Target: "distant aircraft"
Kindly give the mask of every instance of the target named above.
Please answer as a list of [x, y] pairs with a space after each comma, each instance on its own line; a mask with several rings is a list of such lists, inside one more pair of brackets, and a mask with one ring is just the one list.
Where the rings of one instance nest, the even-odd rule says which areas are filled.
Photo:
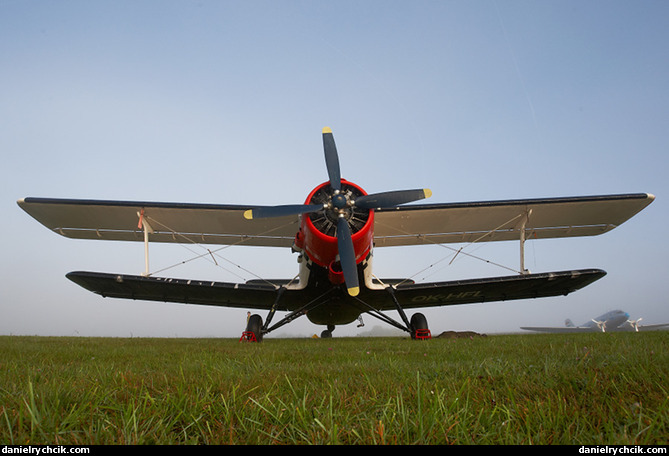
[[637, 331], [643, 331], [656, 329], [669, 326], [669, 323], [665, 324], [647, 325], [643, 326], [638, 323], [643, 319], [630, 320], [630, 314], [621, 310], [612, 310], [579, 326], [574, 326], [570, 319], [565, 320], [565, 327], [521, 327], [521, 329], [530, 331], [560, 333], [589, 332]]
[[[429, 197], [432, 192], [422, 189], [368, 194], [359, 186], [341, 178], [338, 155], [332, 131], [327, 127], [321, 132], [329, 180], [312, 189], [304, 204], [281, 206], [256, 206], [31, 198], [19, 200], [18, 205], [42, 224], [59, 234], [71, 238], [144, 242], [145, 273], [133, 275], [78, 271], [67, 274], [68, 278], [86, 289], [105, 297], [267, 310], [265, 321], [259, 314], [251, 315], [244, 333], [256, 340], [303, 315], [315, 324], [327, 326], [321, 337], [331, 337], [334, 326], [352, 323], [365, 313], [407, 332], [415, 339], [429, 338], [429, 329], [425, 316], [418, 312], [409, 319], [404, 310], [431, 307], [565, 295], [592, 283], [607, 274], [601, 269], [586, 269], [532, 274], [524, 268], [524, 240], [599, 235], [617, 227], [651, 203], [655, 196], [646, 193], [634, 194], [416, 205], [402, 205]], [[373, 247], [501, 241], [520, 241], [520, 268], [517, 275], [430, 283], [416, 283], [408, 279], [380, 279], [372, 274]], [[154, 277], [149, 270], [149, 242], [209, 245], [213, 244], [291, 248], [298, 256], [299, 272], [293, 279], [271, 280], [252, 280], [245, 283], [234, 283]], [[279, 175], [270, 190], [278, 193], [286, 183], [283, 175]], [[271, 326], [276, 311], [289, 313]], [[385, 311], [398, 311], [401, 321], [391, 318]], [[216, 253], [204, 247], [212, 259]]]

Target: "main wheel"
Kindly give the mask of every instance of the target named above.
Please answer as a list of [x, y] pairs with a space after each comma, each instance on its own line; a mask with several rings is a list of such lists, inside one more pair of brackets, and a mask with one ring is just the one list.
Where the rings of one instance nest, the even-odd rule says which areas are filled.
[[421, 313], [417, 313], [412, 316], [410, 321], [411, 329], [411, 339], [417, 339], [417, 334], [419, 330], [429, 330], [428, 325], [426, 317]]
[[246, 330], [248, 332], [253, 332], [257, 341], [260, 342], [262, 341], [262, 328], [263, 324], [262, 319], [260, 315], [254, 314], [249, 317]]

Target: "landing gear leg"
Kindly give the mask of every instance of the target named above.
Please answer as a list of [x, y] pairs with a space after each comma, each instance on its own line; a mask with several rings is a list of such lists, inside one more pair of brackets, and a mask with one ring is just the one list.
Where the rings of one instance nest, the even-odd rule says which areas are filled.
[[390, 294], [404, 324], [397, 322], [363, 301], [357, 300], [367, 308], [365, 312], [401, 330], [408, 332], [412, 339], [430, 339], [431, 335], [428, 326], [426, 317], [420, 313], [415, 314], [409, 319], [403, 309], [395, 294], [395, 290], [393, 286], [385, 288]]
[[263, 331], [266, 331], [269, 325], [272, 320], [276, 310], [278, 303], [286, 289], [284, 286], [281, 286], [278, 291], [274, 302], [265, 322], [263, 327], [262, 328]]
[[411, 325], [407, 317], [394, 292], [395, 290], [393, 286], [392, 285], [387, 288], [387, 290], [390, 294], [396, 306], [398, 312], [404, 323], [408, 329], [411, 329]]

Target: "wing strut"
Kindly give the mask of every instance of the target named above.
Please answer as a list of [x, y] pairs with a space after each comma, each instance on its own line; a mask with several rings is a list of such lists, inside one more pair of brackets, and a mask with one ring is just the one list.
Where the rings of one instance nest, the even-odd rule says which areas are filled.
[[145, 271], [142, 275], [146, 277], [150, 276], [149, 261], [149, 233], [153, 233], [154, 231], [151, 227], [148, 222], [144, 216], [144, 208], [136, 214], [139, 216], [138, 228], [143, 229], [144, 239], [145, 266]]
[[532, 209], [529, 209], [523, 216], [521, 221], [520, 228], [520, 274], [528, 274], [531, 272], [525, 268], [525, 254], [524, 245], [526, 240], [526, 236], [525, 229], [527, 223], [532, 212]]

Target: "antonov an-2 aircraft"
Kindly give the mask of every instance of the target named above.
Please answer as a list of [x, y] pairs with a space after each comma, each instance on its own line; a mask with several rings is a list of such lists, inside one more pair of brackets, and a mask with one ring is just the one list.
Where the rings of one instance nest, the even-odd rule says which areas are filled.
[[[256, 206], [29, 198], [18, 201], [20, 207], [54, 232], [71, 238], [144, 242], [147, 270], [141, 275], [92, 272], [70, 272], [67, 277], [84, 288], [105, 297], [231, 307], [267, 311], [265, 319], [256, 313], [249, 318], [245, 333], [258, 342], [265, 335], [303, 315], [315, 324], [327, 326], [321, 337], [330, 337], [336, 325], [350, 324], [366, 313], [407, 332], [415, 339], [429, 338], [428, 324], [423, 314], [417, 313], [409, 319], [404, 311], [410, 309], [566, 295], [592, 283], [607, 274], [601, 269], [584, 269], [530, 274], [524, 267], [524, 240], [599, 235], [617, 227], [651, 203], [655, 196], [646, 193], [616, 195], [435, 204], [403, 205], [431, 196], [431, 191], [424, 189], [367, 194], [360, 186], [341, 178], [338, 154], [331, 129], [326, 127], [322, 133], [328, 180], [311, 190], [304, 204], [281, 206]], [[272, 281], [252, 280], [245, 283], [229, 283], [154, 277], [148, 271], [148, 242], [164, 242], [283, 247], [298, 253], [299, 273], [291, 280]], [[379, 279], [372, 274], [372, 248], [429, 244], [466, 243], [510, 240], [519, 241], [521, 263], [518, 275], [431, 283], [415, 283], [411, 280]], [[276, 311], [288, 313], [272, 325]], [[386, 311], [397, 311], [401, 321], [391, 318]]]

